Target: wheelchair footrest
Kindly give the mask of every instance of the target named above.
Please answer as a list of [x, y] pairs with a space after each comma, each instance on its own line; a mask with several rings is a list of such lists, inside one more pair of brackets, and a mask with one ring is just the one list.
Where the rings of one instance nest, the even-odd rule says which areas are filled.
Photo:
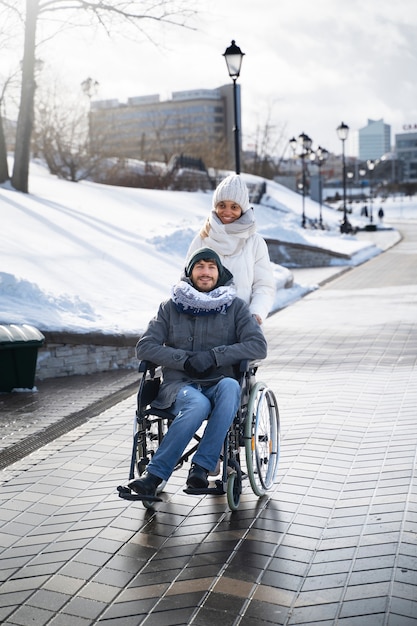
[[151, 502], [162, 502], [161, 498], [157, 496], [137, 494], [137, 493], [132, 491], [129, 487], [125, 486], [118, 486], [117, 489], [120, 498], [127, 500], [135, 500]]
[[215, 480], [215, 487], [210, 487], [197, 489], [188, 487], [183, 490], [185, 494], [194, 495], [223, 495], [226, 493], [223, 486], [223, 482], [220, 480]]

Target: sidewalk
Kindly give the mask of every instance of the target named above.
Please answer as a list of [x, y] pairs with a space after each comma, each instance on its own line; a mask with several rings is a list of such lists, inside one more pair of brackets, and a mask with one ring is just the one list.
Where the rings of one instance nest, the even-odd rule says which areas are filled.
[[[116, 486], [127, 479], [135, 401], [135, 371], [114, 377], [112, 391], [127, 387], [126, 397], [2, 470], [0, 511], [0, 622], [6, 625], [105, 626], [173, 626], [178, 624], [252, 626], [311, 624], [323, 625], [410, 626], [417, 621], [416, 475], [417, 337], [417, 225], [408, 225], [401, 243], [365, 264], [351, 269], [265, 322], [270, 354], [258, 374], [276, 390], [282, 418], [282, 452], [276, 488], [260, 500], [246, 487], [239, 510], [231, 514], [223, 497], [192, 497], [182, 493], [187, 469], [180, 470], [168, 483], [163, 500], [153, 511], [117, 498]], [[43, 383], [38, 395], [44, 405], [38, 416], [61, 410], [60, 419], [88, 408], [88, 389], [75, 388], [67, 396], [67, 409], [53, 381], [45, 394]], [[104, 398], [105, 385], [97, 381], [95, 402]], [[24, 421], [25, 406], [14, 411]]]

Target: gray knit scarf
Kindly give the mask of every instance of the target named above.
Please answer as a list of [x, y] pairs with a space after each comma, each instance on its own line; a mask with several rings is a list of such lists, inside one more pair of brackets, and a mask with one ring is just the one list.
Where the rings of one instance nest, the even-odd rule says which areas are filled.
[[233, 285], [221, 286], [209, 292], [201, 292], [194, 288], [187, 280], [182, 280], [172, 288], [171, 297], [178, 311], [194, 316], [217, 314], [225, 314], [232, 303], [236, 296], [236, 291]]

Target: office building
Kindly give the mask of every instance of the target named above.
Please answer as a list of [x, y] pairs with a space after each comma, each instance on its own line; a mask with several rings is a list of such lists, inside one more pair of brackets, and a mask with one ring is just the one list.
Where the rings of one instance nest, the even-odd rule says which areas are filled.
[[380, 159], [385, 154], [391, 151], [391, 127], [384, 123], [383, 119], [377, 120], [368, 119], [368, 123], [366, 127], [359, 129], [358, 133], [359, 139], [359, 159], [363, 161]]
[[[234, 163], [234, 114], [233, 85], [229, 84], [212, 90], [204, 89], [174, 92], [171, 99], [161, 100], [159, 95], [152, 95], [128, 98], [127, 103], [121, 103], [117, 100], [106, 100], [92, 102], [90, 113], [90, 138], [95, 149], [106, 156], [137, 159], [144, 161], [161, 161], [167, 163], [173, 155], [182, 154], [202, 159], [206, 166], [227, 167], [232, 168]], [[240, 119], [240, 85], [237, 85], [237, 110]]]
[[402, 133], [395, 136], [396, 144], [396, 153], [397, 159], [401, 162], [402, 170], [402, 180], [405, 182], [410, 182], [417, 183], [417, 130], [413, 130], [415, 131]]

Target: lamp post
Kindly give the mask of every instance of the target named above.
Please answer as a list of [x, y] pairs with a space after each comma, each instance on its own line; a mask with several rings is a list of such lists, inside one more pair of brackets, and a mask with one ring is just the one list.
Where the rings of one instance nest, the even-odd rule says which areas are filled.
[[[365, 182], [364, 178], [366, 174], [366, 168], [362, 165], [358, 170], [360, 186], [360, 199], [366, 203], [366, 195], [364, 191]], [[368, 217], [368, 213], [367, 204], [363, 204], [361, 211], [361, 216], [366, 217]]]
[[239, 76], [242, 62], [244, 54], [238, 46], [236, 45], [235, 40], [232, 40], [231, 45], [227, 48], [223, 55], [225, 58], [229, 75], [233, 81], [233, 91], [234, 113], [234, 125], [235, 161], [235, 166], [236, 174], [240, 174], [240, 137], [239, 120], [237, 98], [237, 88], [236, 81]]
[[367, 165], [370, 175], [370, 213], [369, 215], [370, 219], [370, 223], [373, 223], [373, 172], [376, 164], [374, 160], [369, 160], [367, 161]]
[[319, 173], [319, 225], [321, 229], [323, 229], [322, 210], [322, 178], [321, 167], [329, 157], [329, 153], [326, 149], [319, 146], [315, 152], [314, 159], [318, 167]]
[[343, 121], [336, 130], [339, 138], [342, 142], [342, 157], [343, 179], [343, 222], [340, 229], [342, 233], [347, 233], [351, 231], [351, 226], [347, 218], [346, 195], [346, 173], [345, 150], [345, 142], [348, 136], [349, 132], [349, 128]]
[[[294, 136], [289, 142], [290, 146], [293, 151], [294, 155], [300, 157], [302, 162], [302, 220], [301, 224], [304, 229], [306, 224], [305, 203], [306, 179], [306, 158], [310, 155], [311, 151], [312, 140], [309, 136], [304, 133], [301, 133], [297, 140]], [[302, 149], [302, 151], [298, 156], [296, 152], [297, 146], [298, 144]]]
[[353, 193], [353, 186], [354, 172], [348, 170], [347, 175], [346, 173], [349, 183], [349, 196], [350, 212], [352, 213]]

